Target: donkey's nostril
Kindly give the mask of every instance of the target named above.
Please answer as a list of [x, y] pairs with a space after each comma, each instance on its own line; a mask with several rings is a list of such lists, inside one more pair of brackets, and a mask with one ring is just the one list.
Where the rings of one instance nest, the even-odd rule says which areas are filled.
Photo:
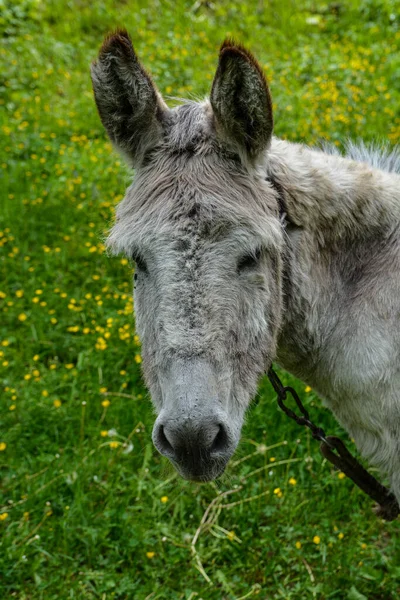
[[172, 457], [175, 453], [174, 449], [172, 445], [168, 439], [165, 433], [164, 426], [160, 425], [158, 428], [156, 438], [156, 443], [157, 447], [161, 453], [167, 456]]
[[221, 452], [225, 451], [228, 444], [228, 437], [223, 425], [219, 424], [219, 429], [210, 448], [211, 455], [212, 454]]

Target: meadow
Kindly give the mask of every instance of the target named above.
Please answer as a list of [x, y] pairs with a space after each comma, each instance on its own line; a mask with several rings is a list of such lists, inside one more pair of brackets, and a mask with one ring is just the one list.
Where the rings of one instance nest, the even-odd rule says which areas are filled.
[[[384, 523], [372, 513], [372, 502], [324, 460], [311, 436], [279, 412], [271, 386], [265, 377], [247, 416], [241, 444], [225, 475], [215, 483], [200, 485], [182, 481], [150, 442], [154, 413], [141, 377], [140, 341], [134, 330], [132, 287], [133, 266], [127, 257], [107, 255], [104, 242], [114, 211], [133, 175], [107, 140], [94, 105], [88, 68], [108, 30], [125, 25], [132, 37], [137, 51], [171, 106], [175, 97], [203, 97], [208, 93], [216, 67], [219, 45], [228, 34], [248, 45], [258, 57], [270, 81], [276, 118], [275, 135], [313, 145], [324, 138], [340, 146], [347, 137], [392, 145], [400, 142], [400, 8], [397, 0], [367, 0], [330, 3], [301, 0], [196, 1], [192, 0], [93, 0], [0, 0], [0, 272], [0, 599], [39, 600], [243, 600], [248, 598], [298, 600], [394, 600], [400, 597], [400, 522]], [[315, 421], [354, 446], [311, 389], [282, 372], [282, 377], [300, 392]]]

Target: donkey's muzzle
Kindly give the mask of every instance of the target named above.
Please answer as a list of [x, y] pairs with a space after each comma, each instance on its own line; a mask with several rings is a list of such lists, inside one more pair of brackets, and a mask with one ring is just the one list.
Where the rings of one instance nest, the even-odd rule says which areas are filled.
[[216, 478], [222, 473], [235, 448], [235, 444], [232, 444], [227, 426], [217, 416], [209, 415], [200, 419], [184, 418], [176, 419], [172, 418], [164, 419], [157, 419], [153, 432], [153, 442], [160, 453], [170, 459], [184, 478], [197, 481], [208, 481]]

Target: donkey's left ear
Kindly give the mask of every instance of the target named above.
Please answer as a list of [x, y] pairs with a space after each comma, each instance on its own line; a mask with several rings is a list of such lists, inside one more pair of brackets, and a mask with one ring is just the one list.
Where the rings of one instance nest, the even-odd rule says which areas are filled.
[[269, 144], [272, 136], [273, 126], [272, 100], [265, 77], [259, 64], [250, 52], [242, 46], [227, 39], [221, 46], [218, 66], [212, 87], [210, 100], [217, 123], [217, 128], [220, 127], [227, 138], [234, 142], [240, 149], [244, 149], [251, 158], [256, 158]]
[[95, 98], [100, 117], [111, 141], [120, 150], [135, 164], [140, 157], [150, 146], [156, 143], [161, 134], [163, 119], [168, 110], [150, 77], [139, 61], [133, 47], [131, 39], [125, 30], [119, 30], [105, 38], [98, 59], [91, 65], [91, 74]]

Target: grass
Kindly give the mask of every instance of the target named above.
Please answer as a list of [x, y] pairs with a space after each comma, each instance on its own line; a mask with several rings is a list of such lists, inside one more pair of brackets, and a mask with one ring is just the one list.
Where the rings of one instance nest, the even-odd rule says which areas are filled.
[[[233, 35], [252, 48], [265, 68], [274, 97], [277, 136], [313, 143], [324, 137], [338, 144], [346, 137], [385, 140], [392, 144], [400, 141], [399, 40], [399, 5], [393, 0], [369, 0], [333, 4], [288, 0], [229, 2], [158, 1], [143, 3], [134, 1], [0, 0], [0, 60], [1, 204], [0, 227], [1, 294], [0, 370], [2, 378], [0, 409], [0, 597], [27, 600], [79, 599], [198, 600], [280, 599], [393, 600], [400, 596], [400, 523], [385, 524], [373, 515], [370, 500], [323, 461], [313, 440], [278, 411], [268, 381], [261, 381], [258, 397], [249, 412], [240, 447], [225, 476], [216, 484], [196, 485], [180, 480], [153, 448], [150, 434], [154, 417], [140, 374], [140, 343], [134, 332], [131, 293], [132, 268], [126, 259], [106, 256], [102, 240], [132, 174], [107, 141], [94, 106], [88, 70], [106, 31], [123, 24], [132, 34], [137, 50], [165, 96], [203, 96], [209, 90], [216, 65], [218, 45], [226, 35]], [[293, 382], [317, 421], [333, 434], [345, 435], [314, 394], [300, 382]]]

